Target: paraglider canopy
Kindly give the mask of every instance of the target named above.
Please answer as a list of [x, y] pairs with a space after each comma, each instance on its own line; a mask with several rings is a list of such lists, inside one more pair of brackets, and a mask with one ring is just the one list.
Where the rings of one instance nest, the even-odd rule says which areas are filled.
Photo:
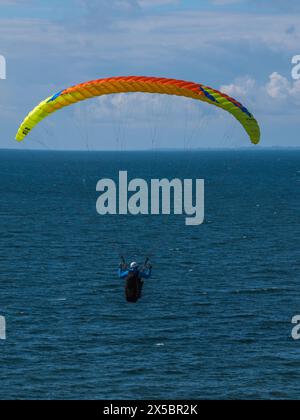
[[250, 139], [253, 144], [258, 144], [260, 140], [260, 128], [254, 116], [241, 103], [227, 95], [217, 90], [198, 83], [188, 82], [179, 80], [153, 77], [144, 77], [131, 76], [127, 77], [117, 77], [95, 80], [80, 84], [61, 91], [47, 98], [31, 111], [20, 126], [16, 136], [16, 140], [21, 141], [25, 138], [36, 125], [49, 115], [60, 109], [84, 100], [99, 96], [122, 93], [139, 92], [157, 94], [175, 95], [202, 101], [220, 108], [232, 114], [241, 124], [249, 135]]

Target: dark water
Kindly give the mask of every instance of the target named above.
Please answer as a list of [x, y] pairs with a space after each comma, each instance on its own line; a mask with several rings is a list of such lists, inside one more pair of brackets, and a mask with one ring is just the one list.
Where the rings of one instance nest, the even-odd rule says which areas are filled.
[[[7, 317], [7, 340], [0, 342], [0, 399], [128, 399], [191, 398], [195, 399], [272, 398], [298, 398], [300, 394], [300, 343], [291, 339], [291, 318], [300, 312], [299, 241], [300, 227], [300, 151], [258, 151], [241, 152], [153, 153], [108, 153], [0, 152], [0, 230], [0, 314]], [[130, 177], [204, 178], [206, 182], [206, 223], [199, 227], [186, 227], [183, 217], [146, 216], [140, 217], [112, 216], [100, 217], [95, 210], [97, 181], [104, 177], [117, 178], [118, 169], [128, 170]], [[143, 300], [135, 306], [124, 302], [123, 286], [116, 276], [120, 253], [140, 261], [149, 254], [155, 267], [153, 278], [146, 283]]]

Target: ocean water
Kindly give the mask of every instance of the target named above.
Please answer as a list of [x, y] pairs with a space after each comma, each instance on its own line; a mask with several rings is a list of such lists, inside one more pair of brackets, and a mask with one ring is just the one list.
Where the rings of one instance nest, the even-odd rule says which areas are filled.
[[[7, 318], [7, 341], [0, 341], [0, 399], [281, 399], [300, 398], [300, 343], [291, 339], [292, 317], [300, 312], [299, 240], [300, 234], [300, 151], [266, 151], [254, 149], [245, 151], [193, 152], [133, 152], [117, 153], [0, 152], [0, 314]], [[96, 182], [105, 177], [117, 179], [119, 169], [129, 170], [129, 178], [204, 178], [206, 191], [205, 223], [197, 227], [186, 227], [182, 216], [99, 216], [96, 212]], [[120, 254], [141, 262], [149, 255], [154, 267], [153, 277], [145, 285], [143, 299], [135, 305], [125, 303], [123, 285], [116, 274]]]

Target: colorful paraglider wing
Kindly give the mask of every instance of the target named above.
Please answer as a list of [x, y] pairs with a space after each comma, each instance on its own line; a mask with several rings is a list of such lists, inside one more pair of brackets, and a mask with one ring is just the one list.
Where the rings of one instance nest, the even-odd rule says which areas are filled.
[[21, 141], [25, 138], [36, 125], [49, 115], [62, 108], [87, 99], [99, 96], [122, 93], [139, 92], [157, 94], [177, 95], [203, 101], [216, 106], [225, 110], [232, 114], [242, 125], [248, 134], [253, 144], [258, 144], [260, 140], [260, 129], [258, 123], [250, 112], [241, 103], [221, 92], [203, 85], [194, 83], [171, 79], [148, 77], [133, 77], [117, 77], [92, 81], [75, 86], [61, 91], [41, 102], [35, 109], [30, 112], [21, 125], [16, 136], [16, 140]]

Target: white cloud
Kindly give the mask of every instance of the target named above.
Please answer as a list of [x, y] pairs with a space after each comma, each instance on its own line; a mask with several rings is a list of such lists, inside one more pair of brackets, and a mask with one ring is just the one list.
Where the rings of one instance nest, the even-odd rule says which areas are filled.
[[269, 96], [280, 101], [290, 99], [300, 103], [300, 80], [296, 81], [289, 81], [288, 79], [276, 72], [275, 72], [270, 75], [269, 81], [266, 86], [266, 90]]
[[[231, 46], [239, 49], [240, 53], [245, 55], [247, 52], [265, 49], [269, 51], [294, 54], [298, 51], [300, 43], [300, 16], [294, 15], [260, 15], [199, 12], [179, 12], [155, 14], [113, 14], [109, 2], [105, 3], [109, 9], [107, 12], [108, 20], [114, 16], [113, 21], [106, 21], [105, 10], [102, 15], [93, 10], [99, 6], [91, 1], [90, 6], [90, 15], [83, 25], [83, 20], [62, 23], [35, 19], [0, 19], [0, 37], [2, 44], [6, 45], [13, 55], [26, 56], [35, 55], [37, 48], [42, 48], [51, 57], [63, 52], [69, 56], [92, 57], [94, 62], [98, 59], [105, 60], [130, 60], [145, 60], [145, 64], [158, 59], [162, 62], [179, 57], [183, 51], [192, 54], [205, 58], [206, 64], [209, 58], [216, 59], [220, 52], [236, 55]], [[292, 26], [296, 29], [291, 33], [286, 30]], [[134, 4], [126, 1], [122, 4]]]
[[283, 117], [296, 116], [297, 121], [299, 120], [298, 113], [299, 115], [300, 95], [300, 80], [296, 81], [290, 80], [283, 76], [277, 72], [273, 72], [265, 83], [259, 83], [250, 77], [237, 78], [234, 82], [228, 85], [223, 85], [220, 89], [224, 92], [240, 101], [253, 112], [257, 112], [262, 120], [261, 116], [272, 115]]
[[249, 93], [250, 92], [254, 91], [256, 87], [256, 83], [255, 80], [250, 77], [244, 77], [243, 78], [239, 78], [236, 82], [228, 85], [225, 85], [221, 86], [221, 91], [233, 97], [243, 97], [245, 98]]
[[[191, 100], [187, 98], [164, 95], [137, 93], [130, 93], [128, 94], [110, 95], [97, 98], [97, 100], [87, 103], [89, 117], [96, 123], [111, 123], [112, 119], [127, 125], [135, 126], [141, 124], [143, 125], [155, 122], [161, 125], [165, 124], [169, 125], [171, 120], [173, 125], [180, 124], [181, 126], [183, 113], [187, 113], [190, 118], [193, 115], [197, 115], [198, 119], [202, 112], [198, 102]], [[77, 107], [74, 112], [81, 113], [80, 107]]]
[[283, 76], [276, 72], [275, 72], [270, 75], [270, 79], [267, 85], [266, 84], [266, 88], [268, 95], [275, 99], [275, 98], [280, 99], [287, 98], [287, 95], [288, 97], [291, 86], [290, 82]]

